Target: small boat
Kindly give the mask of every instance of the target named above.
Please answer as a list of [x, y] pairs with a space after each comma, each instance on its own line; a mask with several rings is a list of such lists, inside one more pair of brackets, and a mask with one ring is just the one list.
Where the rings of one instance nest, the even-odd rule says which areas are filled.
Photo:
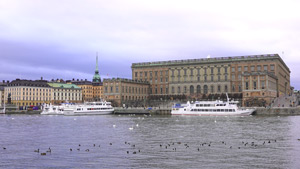
[[110, 102], [102, 101], [98, 101], [100, 102], [87, 102], [81, 105], [78, 105], [67, 107], [64, 108], [64, 115], [68, 116], [73, 115], [98, 115], [111, 114], [114, 112], [114, 108], [112, 107]]
[[244, 109], [237, 106], [238, 102], [239, 101], [230, 101], [227, 94], [226, 93], [227, 98], [226, 102], [218, 100], [214, 101], [197, 101], [193, 103], [192, 101], [192, 103], [188, 101], [187, 104], [182, 105], [180, 104], [175, 104], [172, 108], [171, 114], [174, 115], [187, 115], [206, 116], [204, 115], [211, 116], [220, 116], [225, 115], [223, 116], [232, 115], [250, 115], [256, 110], [254, 109]]

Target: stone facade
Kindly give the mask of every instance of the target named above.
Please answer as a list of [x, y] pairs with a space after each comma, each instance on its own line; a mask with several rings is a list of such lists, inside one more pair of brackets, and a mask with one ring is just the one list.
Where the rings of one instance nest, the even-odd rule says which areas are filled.
[[82, 89], [79, 87], [73, 84], [59, 83], [52, 82], [47, 84], [52, 88], [51, 103], [53, 104], [57, 104], [64, 103], [67, 101], [73, 103], [81, 103], [82, 101]]
[[[150, 82], [151, 95], [167, 95], [184, 94], [190, 98], [201, 99], [203, 95], [224, 93], [239, 94], [249, 94], [249, 91], [245, 91], [243, 80], [246, 78], [257, 77], [253, 75], [249, 77], [249, 73], [265, 73], [262, 77], [269, 79], [261, 83], [271, 83], [275, 82], [275, 87], [266, 85], [266, 89], [256, 89], [257, 94], [255, 94], [251, 91], [251, 97], [255, 97], [266, 98], [269, 102], [276, 96], [291, 94], [290, 79], [290, 71], [289, 69], [278, 54], [268, 54], [266, 55], [254, 55], [248, 56], [226, 57], [199, 59], [180, 60], [170, 61], [135, 63], [131, 65], [133, 80], [151, 81]], [[250, 99], [245, 96], [244, 101]], [[151, 79], [150, 73], [152, 73], [152, 77]]]
[[47, 103], [47, 104], [51, 103], [52, 93], [52, 89], [47, 83], [47, 81], [43, 80], [38, 80], [34, 81], [30, 80], [23, 80], [17, 79], [9, 83], [5, 88], [5, 101], [7, 104], [7, 98], [11, 97], [11, 103], [16, 105], [19, 106], [28, 106], [33, 105], [38, 106], [44, 104], [42, 103]]
[[123, 104], [131, 103], [129, 105], [133, 105], [134, 104], [130, 102], [136, 102], [134, 103], [140, 102], [141, 104], [147, 99], [149, 91], [149, 84], [150, 83], [137, 80], [133, 80], [120, 78], [114, 78], [110, 79], [104, 79], [103, 82], [103, 92], [104, 98], [105, 100], [113, 102], [114, 106], [123, 106]]

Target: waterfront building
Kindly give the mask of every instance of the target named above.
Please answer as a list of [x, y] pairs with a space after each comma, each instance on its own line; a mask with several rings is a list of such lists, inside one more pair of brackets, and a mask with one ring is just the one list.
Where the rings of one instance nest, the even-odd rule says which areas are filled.
[[71, 80], [71, 83], [76, 85], [82, 89], [82, 101], [94, 101], [93, 91], [94, 87], [93, 89], [93, 84], [92, 82], [87, 80], [87, 79], [84, 80], [80, 79], [82, 80], [77, 79], [77, 81], [74, 81], [74, 78], [72, 82]]
[[149, 83], [144, 81], [127, 79], [121, 78], [113, 78], [111, 79], [105, 79], [103, 80], [103, 84], [104, 92], [103, 90], [104, 99], [111, 102], [116, 105], [113, 106], [123, 106], [123, 104], [127, 105], [128, 104], [132, 105], [139, 106], [145, 105], [146, 100], [149, 95]]
[[82, 102], [82, 89], [76, 85], [74, 84], [59, 83], [53, 82], [49, 82], [48, 85], [52, 88], [51, 101], [52, 104], [58, 104], [67, 102], [74, 103], [78, 103]]
[[[16, 79], [11, 82], [4, 88], [5, 98], [11, 98], [11, 103], [16, 105], [19, 106], [28, 106], [33, 105], [38, 106], [44, 104], [42, 103], [47, 103], [47, 104], [51, 103], [52, 92], [52, 88], [47, 84], [47, 81], [42, 79], [33, 81], [31, 80], [26, 80]], [[4, 100], [7, 102], [7, 99]]]
[[4, 97], [4, 87], [6, 87], [9, 82], [8, 80], [6, 83], [4, 79], [3, 82], [0, 82], [0, 108], [4, 102], [5, 98]]
[[[150, 81], [150, 95], [174, 95], [183, 94], [190, 98], [200, 99], [208, 95], [213, 95], [225, 93], [234, 94], [243, 94], [243, 102], [249, 101], [249, 97], [269, 98], [265, 100], [268, 104], [273, 99], [278, 96], [289, 94], [291, 93], [290, 80], [290, 70], [278, 54], [269, 54], [265, 55], [259, 55], [213, 58], [181, 60], [137, 63], [133, 63], [131, 67], [133, 80]], [[246, 88], [246, 83], [255, 83], [258, 85], [257, 79], [257, 74], [261, 75], [259, 87], [256, 87], [255, 91]], [[275, 81], [275, 89], [274, 87], [273, 83]], [[261, 79], [265, 77], [265, 81]], [[264, 84], [265, 88], [261, 88]], [[274, 89], [276, 93], [274, 96]]]

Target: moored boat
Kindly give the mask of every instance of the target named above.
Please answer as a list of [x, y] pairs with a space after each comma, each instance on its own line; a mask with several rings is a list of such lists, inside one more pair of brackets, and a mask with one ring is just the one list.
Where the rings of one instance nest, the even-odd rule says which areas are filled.
[[87, 102], [83, 104], [80, 105], [76, 105], [72, 107], [68, 107], [64, 108], [64, 115], [70, 116], [71, 115], [98, 115], [111, 114], [114, 112], [114, 108], [112, 107], [110, 102], [102, 101], [98, 102]]
[[189, 102], [188, 100], [187, 104], [181, 105], [182, 104], [177, 104], [172, 107], [171, 115], [197, 115], [199, 116], [206, 115], [210, 116], [211, 115], [219, 116], [224, 115], [224, 116], [231, 115], [250, 115], [256, 110], [254, 109], [244, 109], [237, 106], [238, 102], [236, 101], [229, 101], [228, 95], [227, 97], [227, 101], [215, 100], [217, 101], [203, 101]]

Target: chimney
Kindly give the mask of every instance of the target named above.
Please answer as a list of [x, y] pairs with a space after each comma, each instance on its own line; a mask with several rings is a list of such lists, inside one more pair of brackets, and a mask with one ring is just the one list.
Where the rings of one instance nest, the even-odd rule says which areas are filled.
[[43, 77], [41, 77], [41, 80], [43, 80]]
[[74, 79], [73, 77], [72, 81], [76, 80]]
[[3, 83], [5, 83], [5, 80], [3, 80]]

